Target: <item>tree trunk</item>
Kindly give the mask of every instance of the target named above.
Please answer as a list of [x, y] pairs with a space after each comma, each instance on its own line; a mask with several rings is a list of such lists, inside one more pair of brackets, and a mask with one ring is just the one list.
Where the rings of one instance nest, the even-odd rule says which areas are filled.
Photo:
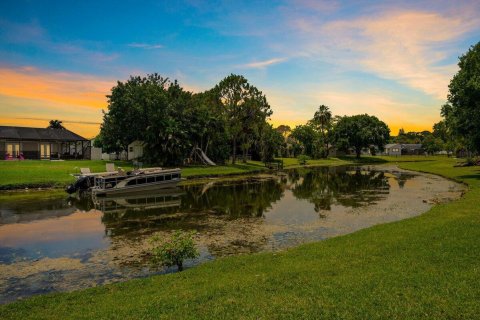
[[235, 164], [236, 162], [236, 137], [234, 137], [233, 140], [233, 151], [232, 160], [232, 164]]
[[208, 138], [207, 141], [205, 148], [204, 153], [207, 154], [210, 140], [210, 138]]
[[356, 158], [359, 159], [361, 154], [361, 148], [356, 148]]
[[247, 153], [248, 149], [246, 148], [244, 148], [243, 153], [243, 158], [242, 162], [245, 163], [247, 162]]
[[179, 271], [183, 271], [183, 262], [181, 261], [177, 261], [178, 272]]

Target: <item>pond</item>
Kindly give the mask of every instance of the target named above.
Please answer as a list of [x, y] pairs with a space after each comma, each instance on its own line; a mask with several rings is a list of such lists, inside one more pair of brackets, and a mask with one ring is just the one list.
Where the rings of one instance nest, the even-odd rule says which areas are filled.
[[435, 203], [447, 201], [460, 197], [464, 186], [436, 176], [409, 172], [391, 166], [327, 167], [292, 169], [277, 174], [213, 179], [153, 193], [117, 198], [70, 197], [59, 195], [48, 197], [14, 197], [0, 202], [0, 303], [5, 303], [34, 294], [72, 290], [161, 273], [174, 272], [174, 268], [164, 269], [149, 264], [150, 238], [154, 233], [166, 238], [176, 229], [197, 231], [195, 239], [201, 254], [199, 258], [186, 264], [187, 267], [222, 256], [278, 250], [351, 232], [377, 224], [408, 218], [425, 212]]

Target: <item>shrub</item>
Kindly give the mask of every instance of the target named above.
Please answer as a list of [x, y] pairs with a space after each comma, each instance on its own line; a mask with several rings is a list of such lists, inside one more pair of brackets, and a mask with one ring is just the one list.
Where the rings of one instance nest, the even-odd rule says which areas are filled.
[[297, 158], [300, 165], [306, 165], [308, 160], [311, 160], [309, 159], [311, 158], [306, 155], [299, 155]]
[[154, 236], [151, 240], [155, 246], [152, 250], [153, 263], [164, 265], [169, 267], [176, 265], [179, 271], [183, 271], [183, 263], [185, 259], [194, 259], [199, 256], [199, 254], [193, 239], [194, 232], [184, 232], [180, 230], [176, 230], [173, 234], [170, 240], [165, 241], [157, 236]]

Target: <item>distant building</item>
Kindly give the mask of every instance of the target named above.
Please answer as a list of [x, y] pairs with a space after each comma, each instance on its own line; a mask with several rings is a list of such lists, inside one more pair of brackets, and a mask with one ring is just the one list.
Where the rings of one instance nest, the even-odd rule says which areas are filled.
[[75, 133], [64, 128], [38, 128], [7, 126], [0, 126], [0, 159], [10, 160], [17, 159], [90, 159], [90, 152], [91, 144], [89, 140], [82, 137]]
[[409, 155], [422, 155], [425, 153], [421, 144], [387, 144], [384, 148], [384, 155], [394, 156]]
[[143, 156], [144, 146], [144, 142], [142, 141], [136, 140], [128, 145], [128, 160], [137, 160]]

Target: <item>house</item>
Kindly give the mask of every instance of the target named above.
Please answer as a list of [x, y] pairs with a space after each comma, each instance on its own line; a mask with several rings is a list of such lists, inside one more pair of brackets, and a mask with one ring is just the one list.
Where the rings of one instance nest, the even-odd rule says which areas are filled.
[[384, 148], [384, 154], [387, 155], [392, 156], [396, 156], [401, 155], [401, 144], [386, 144]]
[[142, 141], [136, 140], [128, 145], [128, 160], [136, 160], [142, 157], [143, 155], [144, 146], [144, 142]]
[[425, 153], [421, 144], [387, 144], [384, 148], [384, 155], [394, 156], [407, 155], [421, 155]]
[[82, 137], [75, 133], [64, 128], [37, 128], [9, 126], [0, 126], [0, 159], [4, 159], [8, 160], [15, 159], [90, 159], [90, 152], [91, 144], [89, 140]]

